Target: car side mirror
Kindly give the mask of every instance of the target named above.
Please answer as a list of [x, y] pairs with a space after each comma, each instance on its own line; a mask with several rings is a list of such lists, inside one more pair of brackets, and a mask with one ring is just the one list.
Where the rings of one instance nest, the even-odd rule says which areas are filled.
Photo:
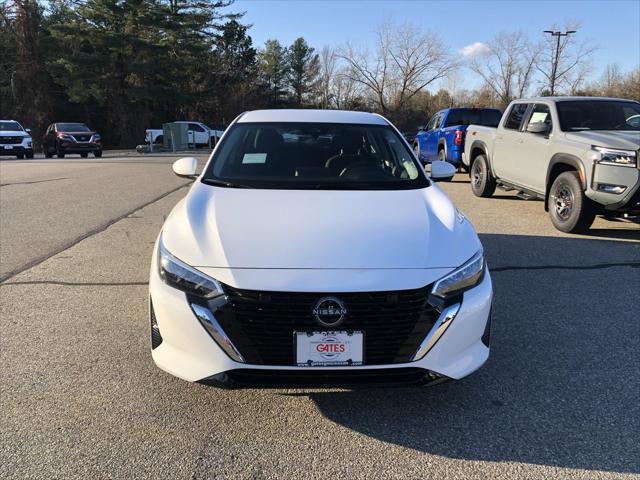
[[26, 133], [32, 134], [31, 133], [31, 129], [27, 128], [26, 130], [25, 128]]
[[447, 162], [443, 161], [433, 161], [431, 164], [431, 171], [430, 178], [436, 182], [441, 181], [450, 181], [454, 177], [456, 169], [453, 165]]
[[544, 122], [532, 122], [534, 123], [529, 123], [526, 130], [530, 133], [539, 134], [546, 134], [548, 131], [548, 125]]
[[194, 157], [184, 157], [177, 160], [173, 163], [172, 168], [174, 172], [177, 176], [189, 178], [196, 178], [197, 176], [196, 172], [198, 164], [198, 160]]
[[422, 125], [420, 126], [418, 126], [418, 131], [424, 131], [426, 130], [426, 126]]

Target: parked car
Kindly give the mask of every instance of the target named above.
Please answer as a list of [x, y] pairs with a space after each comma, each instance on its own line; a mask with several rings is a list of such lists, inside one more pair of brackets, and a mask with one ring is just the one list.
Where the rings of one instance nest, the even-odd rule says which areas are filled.
[[33, 144], [30, 129], [24, 129], [20, 123], [14, 120], [0, 120], [0, 156], [15, 156], [19, 159], [27, 158], [31, 160], [34, 156]]
[[449, 163], [434, 161], [429, 178], [396, 128], [380, 115], [361, 112], [305, 110], [267, 110], [244, 113], [231, 125], [199, 177], [196, 158], [182, 158], [172, 165], [176, 175], [197, 179], [166, 220], [154, 248], [150, 270], [149, 297], [152, 358], [159, 367], [183, 379], [216, 385], [374, 383], [380, 382], [424, 384], [462, 378], [479, 368], [488, 358], [492, 286], [480, 242], [472, 226], [434, 181], [451, 178], [456, 171]]
[[[215, 128], [211, 128], [204, 123], [192, 121], [178, 121], [172, 123], [179, 123], [188, 124], [188, 139], [190, 144], [195, 144], [195, 146], [203, 147], [209, 145], [209, 139], [211, 139], [211, 145], [215, 145], [224, 132], [224, 128], [218, 126]], [[145, 129], [145, 143], [162, 144], [164, 139], [163, 130], [161, 129]]]
[[497, 128], [474, 126], [468, 128], [464, 159], [470, 170], [472, 190], [476, 196], [490, 197], [498, 185], [509, 190], [517, 190], [522, 197], [543, 199], [555, 228], [565, 232], [578, 232], [589, 228], [597, 214], [640, 214], [640, 172], [638, 160], [640, 145], [640, 126], [637, 121], [640, 110], [640, 103], [632, 100], [591, 97], [545, 97], [512, 102]]
[[500, 110], [484, 108], [450, 108], [439, 111], [434, 115], [426, 126], [420, 129], [413, 144], [416, 155], [424, 163], [429, 163], [435, 160], [447, 161], [457, 167], [462, 165], [462, 155], [466, 130], [470, 124], [483, 125], [491, 127], [497, 126], [502, 114]]
[[43, 138], [43, 150], [46, 158], [51, 158], [54, 154], [59, 158], [64, 158], [66, 154], [79, 154], [83, 158], [87, 158], [89, 153], [93, 153], [96, 158], [102, 157], [102, 147], [101, 136], [83, 123], [68, 123], [62, 122], [49, 125]]

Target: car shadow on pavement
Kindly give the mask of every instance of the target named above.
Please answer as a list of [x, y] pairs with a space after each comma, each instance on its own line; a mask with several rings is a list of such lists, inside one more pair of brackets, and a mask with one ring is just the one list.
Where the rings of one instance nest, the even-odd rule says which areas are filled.
[[640, 336], [638, 332], [640, 277], [640, 244], [605, 240], [485, 234], [481, 235], [494, 285], [494, 297], [491, 357], [485, 366], [468, 378], [426, 388], [381, 388], [307, 393], [321, 411], [331, 421], [357, 432], [399, 446], [457, 459], [518, 462], [556, 467], [627, 473], [640, 473], [638, 433], [640, 429], [640, 410], [638, 405]]

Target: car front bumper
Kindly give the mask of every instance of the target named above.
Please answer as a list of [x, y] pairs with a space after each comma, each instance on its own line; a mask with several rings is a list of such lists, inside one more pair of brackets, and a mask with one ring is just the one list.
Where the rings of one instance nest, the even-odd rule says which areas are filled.
[[83, 153], [88, 152], [101, 151], [102, 147], [101, 143], [91, 142], [72, 142], [64, 141], [60, 143], [60, 148], [66, 153]]
[[359, 384], [424, 384], [438, 382], [448, 378], [457, 379], [467, 376], [485, 363], [489, 355], [489, 333], [492, 297], [492, 284], [488, 270], [480, 284], [465, 293], [455, 316], [424, 357], [417, 361], [380, 365], [367, 365], [348, 367], [306, 367], [274, 365], [251, 365], [234, 361], [226, 354], [204, 328], [191, 309], [186, 294], [162, 282], [153, 261], [150, 278], [150, 309], [156, 326], [152, 352], [153, 360], [160, 369], [185, 380], [221, 386], [254, 386], [302, 384], [308, 385]]
[[7, 156], [11, 156], [19, 154], [27, 154], [33, 152], [33, 147], [22, 144], [0, 144], [0, 155]]

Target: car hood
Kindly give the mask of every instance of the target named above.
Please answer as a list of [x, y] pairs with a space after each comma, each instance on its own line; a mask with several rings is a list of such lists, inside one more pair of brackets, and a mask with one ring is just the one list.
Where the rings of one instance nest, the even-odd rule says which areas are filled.
[[460, 215], [444, 192], [435, 185], [424, 189], [392, 191], [353, 191], [241, 189], [212, 187], [196, 181], [187, 196], [175, 206], [164, 225], [162, 235], [165, 246], [174, 255], [192, 266], [245, 269], [406, 269], [451, 268], [461, 265], [482, 247], [470, 223]]
[[640, 147], [640, 132], [634, 131], [582, 131], [576, 132], [566, 133], [567, 139], [598, 146], [621, 149], [636, 150]]
[[0, 131], [0, 136], [9, 136], [13, 137], [15, 136], [30, 137], [30, 134], [24, 131]]

